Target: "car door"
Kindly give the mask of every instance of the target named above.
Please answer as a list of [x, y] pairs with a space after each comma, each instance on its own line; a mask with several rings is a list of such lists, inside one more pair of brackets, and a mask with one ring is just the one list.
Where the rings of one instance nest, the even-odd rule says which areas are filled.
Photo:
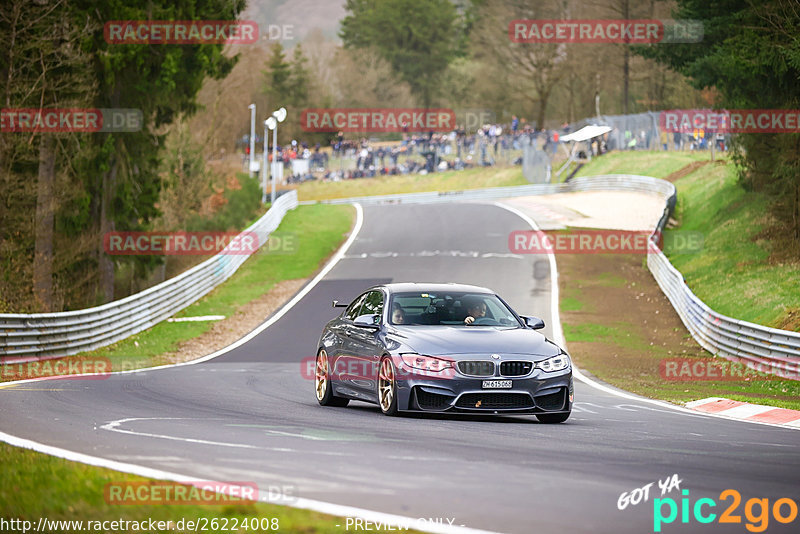
[[382, 326], [385, 297], [381, 290], [372, 290], [367, 295], [359, 312], [360, 316], [369, 315], [378, 317], [375, 324], [378, 328], [352, 325], [349, 331], [349, 343], [352, 348], [353, 358], [358, 362], [357, 366], [362, 372], [354, 386], [369, 395], [377, 398], [377, 384], [379, 364], [384, 348], [380, 340], [380, 327]]
[[352, 338], [353, 321], [359, 314], [368, 293], [364, 293], [352, 301], [334, 327], [338, 343], [336, 351], [330, 362], [333, 383], [336, 390], [344, 394], [352, 395], [363, 389], [358, 387], [358, 377], [361, 372], [356, 355], [357, 347]]

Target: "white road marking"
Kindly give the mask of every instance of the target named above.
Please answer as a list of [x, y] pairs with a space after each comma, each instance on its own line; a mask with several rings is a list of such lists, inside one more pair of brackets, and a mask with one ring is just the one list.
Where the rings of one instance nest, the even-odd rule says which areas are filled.
[[[237, 443], [215, 441], [153, 433], [130, 430], [119, 428], [122, 424], [130, 422], [147, 421], [180, 420], [195, 420], [191, 418], [173, 418], [144, 417], [140, 418], [128, 418], [112, 421], [98, 427], [103, 430], [137, 436], [199, 444], [225, 447], [264, 450], [275, 452], [294, 453], [305, 453], [295, 449], [283, 447], [268, 447]], [[269, 430], [265, 430], [271, 433], [313, 440], [319, 440], [326, 441], [325, 437], [316, 437], [300, 434]], [[336, 453], [328, 451], [318, 451], [314, 454], [334, 456], [357, 456], [353, 453]]]
[[165, 320], [168, 322], [191, 322], [214, 321], [224, 320], [227, 317], [223, 315], [207, 315], [205, 316], [184, 317], [178, 318], [172, 317]]
[[392, 258], [421, 257], [425, 258], [438, 257], [455, 257], [478, 258], [505, 258], [522, 259], [523, 255], [511, 253], [502, 253], [488, 252], [482, 253], [478, 251], [442, 250], [429, 251], [424, 250], [417, 252], [396, 252], [384, 251], [346, 255], [344, 259]]
[[581, 403], [574, 403], [573, 406], [573, 412], [578, 413], [586, 413], [597, 414], [597, 412], [588, 409], [583, 407]]
[[[181, 437], [128, 430], [119, 428], [121, 424], [136, 421], [165, 420], [181, 420], [184, 418], [127, 418], [109, 422], [100, 426], [100, 429], [109, 431], [138, 436], [165, 439], [193, 443], [226, 447], [254, 449], [261, 449], [262, 447], [244, 444], [229, 443], [191, 438], [181, 438]], [[285, 450], [292, 451], [290, 448]]]

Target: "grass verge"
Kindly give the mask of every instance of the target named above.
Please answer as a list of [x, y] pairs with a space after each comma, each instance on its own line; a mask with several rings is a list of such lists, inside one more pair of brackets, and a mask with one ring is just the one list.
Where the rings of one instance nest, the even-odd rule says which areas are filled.
[[521, 166], [511, 167], [479, 167], [458, 171], [447, 171], [422, 175], [414, 174], [355, 179], [332, 182], [314, 181], [301, 184], [297, 187], [299, 201], [326, 200], [340, 198], [436, 191], [450, 191], [520, 185], [524, 185], [528, 183], [523, 176]]
[[680, 230], [698, 232], [703, 235], [703, 248], [699, 253], [681, 254], [667, 247], [665, 252], [675, 267], [682, 272], [690, 288], [715, 311], [729, 316], [770, 327], [800, 331], [800, 263], [785, 263], [771, 259], [773, 244], [763, 232], [770, 224], [769, 201], [763, 194], [745, 191], [738, 183], [734, 164], [707, 165], [675, 182], [678, 192], [676, 216], [680, 223]]
[[675, 151], [614, 151], [592, 159], [588, 164], [584, 165], [576, 175], [578, 177], [606, 174], [635, 174], [663, 178], [696, 161], [708, 160], [710, 156], [708, 152]]
[[[293, 532], [313, 534], [339, 533], [344, 531], [345, 519], [316, 512], [272, 504], [243, 501], [217, 505], [159, 505], [155, 504], [121, 505], [107, 502], [104, 492], [106, 485], [143, 481], [158, 484], [154, 480], [70, 461], [0, 443], [0, 463], [3, 467], [0, 479], [0, 502], [4, 503], [0, 516], [7, 521], [12, 519], [30, 521], [35, 529], [41, 517], [53, 521], [83, 521], [86, 528], [86, 521], [172, 521], [173, 525], [172, 532], [195, 532], [192, 528], [175, 528], [180, 520], [189, 521], [208, 520], [207, 526], [209, 531], [221, 531], [222, 525], [227, 524], [229, 532], [236, 521], [239, 531], [266, 531], [262, 528], [244, 529], [240, 523], [244, 521], [268, 524], [271, 520], [277, 519], [278, 532]], [[44, 529], [55, 532], [81, 532], [74, 524], [70, 527]], [[131, 532], [130, 528], [102, 528], [102, 532]], [[216, 519], [218, 528], [212, 528], [211, 519]], [[153, 531], [146, 527], [138, 530], [149, 532]]]

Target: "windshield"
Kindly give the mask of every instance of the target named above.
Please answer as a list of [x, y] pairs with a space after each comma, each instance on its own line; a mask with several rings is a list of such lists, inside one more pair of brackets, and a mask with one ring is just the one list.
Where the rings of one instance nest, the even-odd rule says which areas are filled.
[[460, 292], [409, 292], [394, 294], [391, 299], [390, 325], [445, 325], [470, 327], [491, 326], [522, 327], [512, 310], [495, 295], [491, 294]]

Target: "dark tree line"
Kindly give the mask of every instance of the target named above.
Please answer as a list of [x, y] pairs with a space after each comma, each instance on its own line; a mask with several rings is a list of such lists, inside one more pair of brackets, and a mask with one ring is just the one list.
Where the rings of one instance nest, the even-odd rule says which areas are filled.
[[163, 152], [164, 128], [181, 115], [196, 112], [195, 97], [206, 77], [224, 78], [236, 60], [222, 56], [222, 44], [170, 45], [109, 44], [103, 36], [103, 24], [113, 20], [234, 20], [245, 6], [245, 0], [198, 0], [193, 2], [110, 0], [100, 3], [89, 0], [8, 0], [0, 12], [0, 96], [3, 108], [133, 108], [141, 110], [145, 121], [141, 131], [120, 133], [0, 133], [0, 310], [41, 311], [79, 307], [114, 300], [114, 270], [125, 260], [142, 270], [157, 259], [118, 260], [103, 253], [102, 235], [115, 229], [142, 230], [158, 214], [157, 201], [161, 186], [159, 168]]
[[[668, 47], [652, 47], [642, 51], [643, 55], [653, 57], [686, 76], [697, 89], [714, 87], [720, 94], [716, 107], [726, 109], [800, 109], [800, 4], [795, 0], [677, 0], [676, 18], [697, 19], [703, 21], [705, 35], [701, 46], [685, 44]], [[767, 193], [775, 199], [775, 214], [788, 229], [794, 257], [800, 257], [800, 133], [750, 133], [735, 136], [736, 161], [741, 165], [740, 182], [748, 189]]]

